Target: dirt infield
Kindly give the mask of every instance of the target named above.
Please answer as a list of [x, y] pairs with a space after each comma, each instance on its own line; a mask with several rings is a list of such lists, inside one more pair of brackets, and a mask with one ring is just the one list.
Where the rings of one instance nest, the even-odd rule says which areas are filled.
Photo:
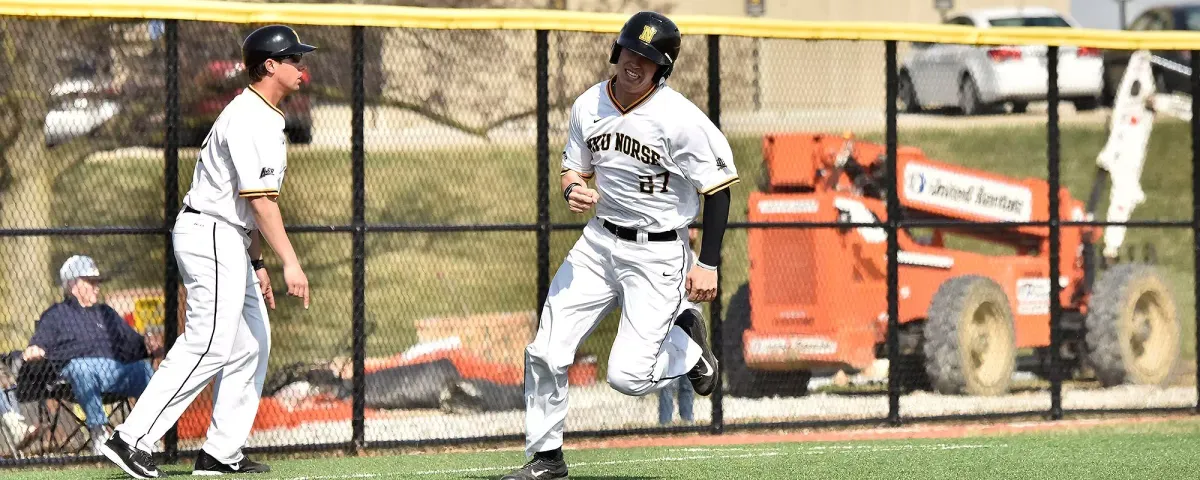
[[852, 430], [840, 429], [803, 430], [765, 433], [740, 433], [716, 435], [699, 434], [654, 436], [595, 440], [587, 439], [568, 440], [565, 449], [664, 447], [728, 446], [739, 445], [790, 442], [830, 442], [875, 440], [944, 439], [988, 435], [1001, 435], [1053, 430], [1078, 430], [1103, 426], [1150, 424], [1200, 418], [1200, 416], [1184, 414], [1167, 414], [1153, 417], [1129, 417], [1063, 420], [1055, 421], [1023, 421], [988, 423], [973, 423], [944, 425], [918, 424], [902, 427], [876, 427]]

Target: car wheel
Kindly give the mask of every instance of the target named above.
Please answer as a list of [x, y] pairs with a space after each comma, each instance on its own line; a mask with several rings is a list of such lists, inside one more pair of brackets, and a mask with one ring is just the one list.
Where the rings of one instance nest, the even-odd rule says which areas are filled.
[[975, 82], [971, 76], [967, 75], [961, 80], [959, 91], [959, 107], [964, 115], [969, 116], [978, 114], [983, 107], [979, 98], [979, 92]]
[[902, 71], [899, 76], [898, 84], [897, 105], [897, 110], [912, 113], [920, 112], [922, 109], [917, 98], [914, 85], [907, 71]]
[[1100, 99], [1093, 97], [1087, 98], [1077, 99], [1073, 101], [1076, 111], [1088, 111], [1093, 110], [1099, 107], [1100, 103]]
[[286, 133], [290, 143], [295, 144], [309, 144], [312, 140], [312, 136], [311, 125], [298, 125], [287, 129]]
[[1028, 108], [1029, 102], [1025, 101], [1014, 101], [1012, 104], [1012, 113], [1026, 113]]

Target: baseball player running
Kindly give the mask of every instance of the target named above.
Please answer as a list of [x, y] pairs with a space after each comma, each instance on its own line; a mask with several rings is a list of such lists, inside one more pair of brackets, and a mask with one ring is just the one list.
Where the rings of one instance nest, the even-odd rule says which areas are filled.
[[210, 380], [214, 379], [212, 418], [206, 440], [195, 462], [194, 475], [267, 472], [270, 468], [247, 458], [241, 451], [255, 419], [268, 364], [270, 337], [267, 308], [275, 308], [274, 296], [262, 258], [262, 238], [281, 259], [288, 294], [302, 298], [305, 309], [309, 306], [309, 284], [288, 238], [277, 202], [286, 169], [284, 114], [277, 106], [284, 97], [300, 88], [302, 72], [301, 57], [316, 48], [302, 43], [293, 29], [278, 24], [257, 29], [243, 41], [243, 60], [252, 83], [226, 106], [203, 143], [191, 186], [173, 229], [174, 252], [187, 293], [186, 330], [170, 350], [127, 419], [101, 447], [101, 453], [134, 478], [163, 477], [150, 456], [151, 445], [163, 436]]
[[[536, 336], [526, 349], [525, 391], [526, 403], [526, 455], [532, 457], [526, 465], [502, 478], [506, 480], [566, 478], [568, 472], [561, 447], [567, 409], [568, 369], [580, 344], [613, 308], [621, 306], [620, 322], [608, 363], [607, 382], [618, 391], [632, 396], [650, 395], [685, 374], [699, 395], [710, 395], [720, 377], [696, 303], [713, 300], [717, 285], [717, 266], [731, 198], [727, 187], [739, 181], [728, 142], [702, 111], [665, 83], [678, 57], [682, 40], [674, 22], [657, 12], [639, 12], [626, 22], [612, 48], [610, 63], [617, 65], [615, 76], [590, 88], [574, 102], [569, 119], [568, 139], [562, 158], [562, 193], [572, 212], [583, 213], [595, 206], [596, 213], [552, 280]], [[699, 212], [701, 195], [704, 199], [703, 239], [697, 261], [687, 243], [687, 228]], [[596, 189], [588, 187], [587, 181], [594, 178]]]

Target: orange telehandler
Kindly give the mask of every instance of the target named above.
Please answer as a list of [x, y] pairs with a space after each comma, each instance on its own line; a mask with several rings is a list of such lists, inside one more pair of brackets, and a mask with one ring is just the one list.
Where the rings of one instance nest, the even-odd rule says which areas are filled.
[[[1004, 225], [983, 227], [942, 226], [898, 229], [899, 367], [908, 388], [930, 388], [941, 393], [996, 395], [1008, 392], [1020, 349], [1047, 373], [1050, 339], [1049, 227]], [[829, 228], [768, 227], [749, 230], [749, 281], [733, 295], [722, 327], [727, 392], [740, 397], [803, 395], [811, 375], [861, 371], [887, 356], [887, 231], [881, 227], [849, 225]], [[1092, 245], [1101, 228], [1072, 226], [1061, 228], [1060, 273], [1063, 340], [1060, 354], [1069, 375], [1091, 374], [1103, 384], [1164, 382], [1180, 353], [1180, 327], [1166, 282], [1152, 264], [1123, 262], [1098, 273]], [[768, 182], [766, 191], [750, 193], [747, 219], [752, 222], [872, 223], [886, 221], [886, 150], [884, 145], [855, 141], [850, 135], [787, 133], [764, 136], [763, 151]], [[1048, 182], [1034, 178], [1016, 179], [935, 161], [916, 148], [901, 146], [897, 153], [897, 186], [902, 219], [1035, 222], [1048, 219]], [[1096, 195], [1087, 206], [1063, 189], [1059, 192], [1061, 220], [1090, 219]], [[946, 247], [956, 236], [991, 248], [986, 253]]]

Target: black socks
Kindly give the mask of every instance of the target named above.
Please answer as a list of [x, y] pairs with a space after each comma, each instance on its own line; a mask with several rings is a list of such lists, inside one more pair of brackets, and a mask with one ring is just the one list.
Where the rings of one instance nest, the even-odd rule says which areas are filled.
[[563, 455], [561, 447], [553, 450], [535, 453], [535, 458], [546, 460], [558, 461], [562, 461]]

